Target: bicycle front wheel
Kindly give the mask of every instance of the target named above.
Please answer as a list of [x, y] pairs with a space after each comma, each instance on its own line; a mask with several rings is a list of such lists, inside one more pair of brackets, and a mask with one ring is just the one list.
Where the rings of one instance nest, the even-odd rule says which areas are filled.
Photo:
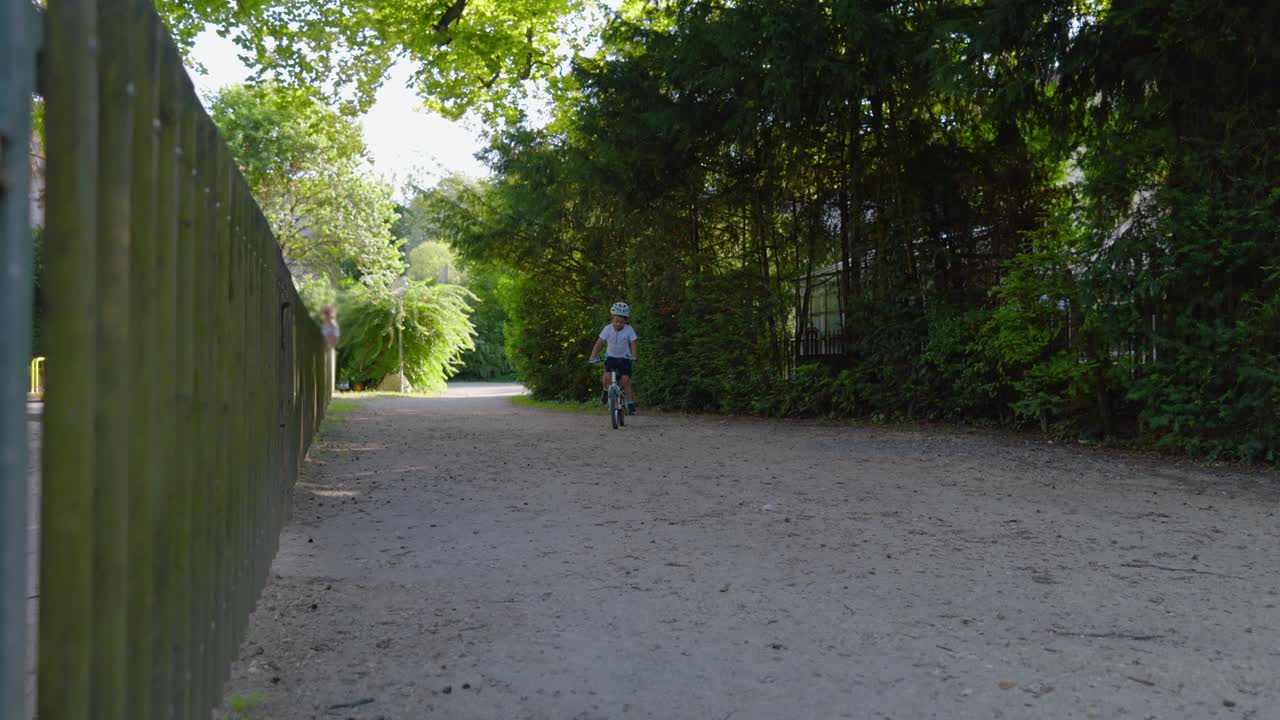
[[614, 430], [619, 429], [620, 422], [621, 406], [616, 388], [611, 388], [609, 394], [609, 406], [611, 423]]

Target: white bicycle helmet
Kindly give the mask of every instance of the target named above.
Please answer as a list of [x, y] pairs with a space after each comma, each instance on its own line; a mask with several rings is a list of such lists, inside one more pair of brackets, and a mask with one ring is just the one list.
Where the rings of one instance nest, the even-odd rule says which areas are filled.
[[612, 305], [610, 310], [611, 314], [629, 318], [630, 314], [630, 308], [625, 302], [617, 302]]

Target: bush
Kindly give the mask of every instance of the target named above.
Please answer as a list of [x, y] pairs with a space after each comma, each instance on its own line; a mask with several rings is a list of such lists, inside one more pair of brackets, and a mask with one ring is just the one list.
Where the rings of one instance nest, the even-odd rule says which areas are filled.
[[463, 351], [472, 348], [473, 328], [469, 320], [471, 293], [459, 286], [410, 282], [400, 297], [388, 288], [373, 284], [358, 283], [341, 296], [339, 319], [343, 322], [339, 351], [339, 377], [348, 382], [376, 386], [387, 376], [398, 372], [402, 349], [405, 377], [415, 392], [432, 392], [442, 390], [446, 381], [455, 371]]
[[476, 332], [474, 349], [463, 352], [457, 379], [491, 380], [513, 376], [514, 371], [507, 357], [507, 352], [504, 327], [508, 319], [498, 293], [498, 285], [502, 272], [497, 270], [479, 271], [473, 270], [468, 273], [467, 288], [475, 294], [474, 311], [471, 316]]

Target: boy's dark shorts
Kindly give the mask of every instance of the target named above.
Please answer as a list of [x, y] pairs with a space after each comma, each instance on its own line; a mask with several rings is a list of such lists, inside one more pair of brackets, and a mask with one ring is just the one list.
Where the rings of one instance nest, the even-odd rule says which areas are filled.
[[620, 377], [629, 377], [632, 375], [632, 360], [624, 358], [606, 357], [605, 362], [605, 372], [616, 371]]

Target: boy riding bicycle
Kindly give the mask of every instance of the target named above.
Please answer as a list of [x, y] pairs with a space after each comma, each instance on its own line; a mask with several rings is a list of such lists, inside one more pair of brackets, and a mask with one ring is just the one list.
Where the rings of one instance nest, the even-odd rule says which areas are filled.
[[631, 382], [632, 362], [637, 356], [637, 335], [633, 327], [629, 325], [630, 308], [625, 302], [616, 302], [611, 307], [612, 321], [603, 328], [590, 355], [591, 359], [596, 357], [602, 344], [606, 345], [606, 357], [601, 380], [603, 389], [602, 402], [607, 402], [611, 371], [616, 371], [621, 380], [621, 384], [628, 404], [627, 410], [628, 414], [634, 414], [636, 409]]

